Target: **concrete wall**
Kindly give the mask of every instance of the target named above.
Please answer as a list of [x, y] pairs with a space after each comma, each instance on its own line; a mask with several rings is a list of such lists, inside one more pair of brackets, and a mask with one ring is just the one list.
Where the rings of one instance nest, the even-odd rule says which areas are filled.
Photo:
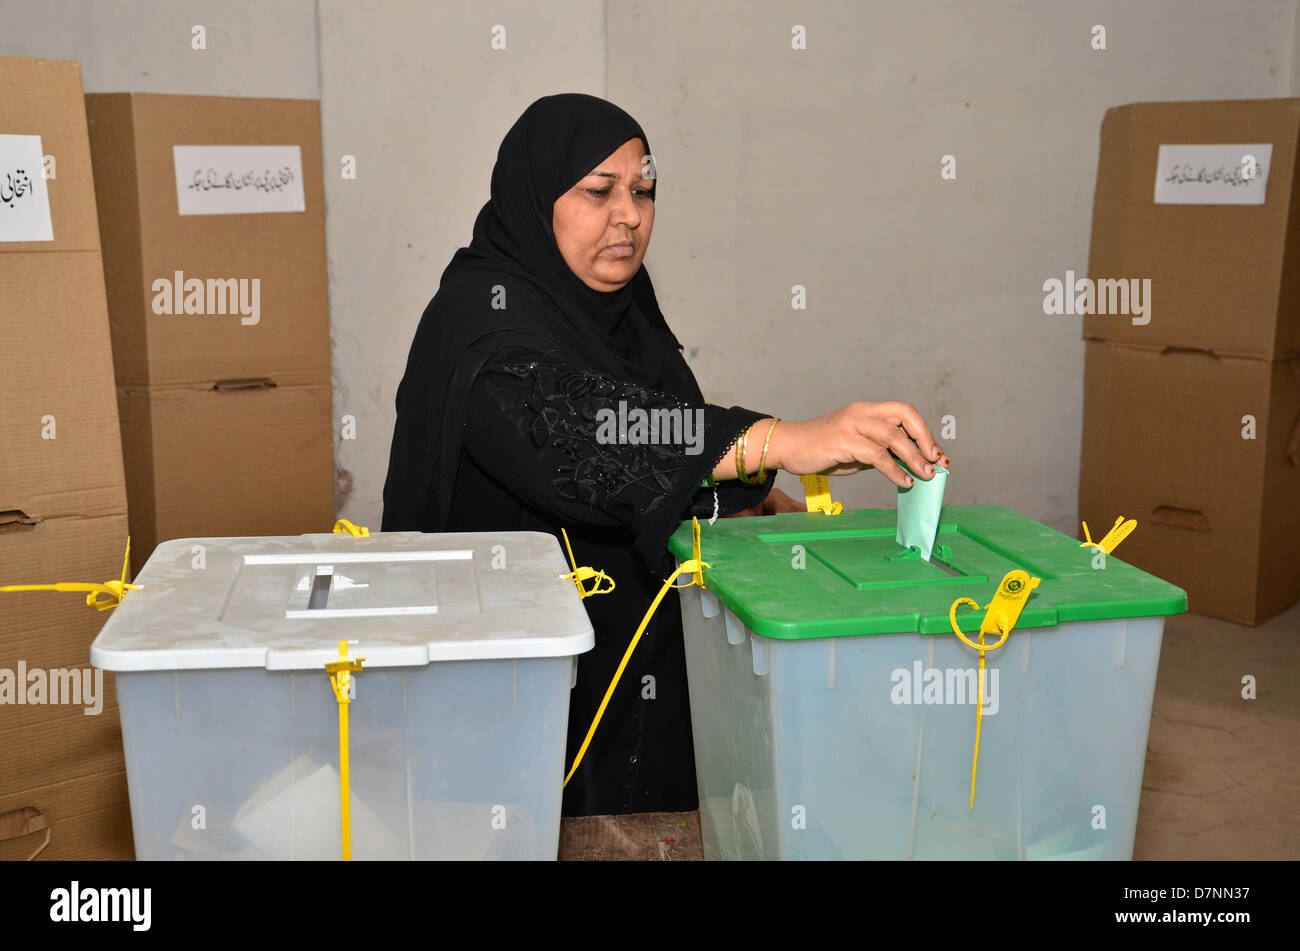
[[[297, 98], [320, 97], [315, 0], [107, 0], [0, 0], [0, 55], [80, 60], [86, 92], [131, 92]], [[191, 47], [194, 26], [204, 26], [206, 50]]]
[[[503, 135], [527, 105], [541, 95], [565, 90], [603, 95], [605, 68], [605, 5], [599, 0], [565, 0], [541, 4], [519, 0], [494, 5], [400, 2], [361, 6], [353, 0], [320, 0], [322, 99], [336, 418], [355, 417], [357, 438], [337, 440], [338, 514], [373, 527], [381, 523], [382, 493], [395, 414], [394, 399], [417, 323], [455, 249], [470, 242], [475, 217], [488, 197], [491, 170]], [[357, 180], [343, 180], [339, 164], [342, 155], [357, 156]], [[505, 49], [493, 49], [493, 28], [504, 27]]]
[[[337, 443], [340, 515], [377, 526], [398, 381], [415, 324], [454, 249], [468, 241], [500, 138], [528, 101], [564, 89], [606, 95], [637, 116], [649, 133], [661, 179], [656, 229], [648, 259], [661, 301], [710, 398], [796, 418], [819, 415], [854, 399], [901, 399], [916, 403], [935, 426], [946, 413], [956, 419], [950, 501], [1005, 503], [1067, 531], [1075, 531], [1083, 352], [1077, 320], [1042, 315], [1042, 281], [1086, 268], [1100, 119], [1110, 105], [1145, 99], [1265, 97], [1300, 93], [1296, 0], [1032, 2], [786, 2], [782, 0], [514, 0], [488, 8], [457, 2], [309, 0], [0, 2], [0, 54], [81, 59], [87, 89], [322, 98], [336, 417], [354, 416], [357, 438]], [[892, 491], [880, 476], [867, 474], [834, 481], [848, 505], [892, 505]], [[1092, 25], [1107, 27], [1107, 50], [1089, 49]], [[194, 24], [208, 28], [208, 50], [190, 48]], [[940, 159], [956, 156], [957, 180], [940, 180]], [[807, 288], [807, 310], [790, 309], [794, 284]], [[340, 177], [342, 156], [356, 156], [357, 180]], [[795, 23], [807, 30], [807, 50], [790, 48]], [[506, 50], [490, 47], [495, 24], [506, 28]]]
[[[1107, 107], [1136, 100], [1259, 97], [1293, 94], [1294, 4], [1281, 2], [1191, 3], [1169, 0], [1056, 3], [1027, 2], [813, 3], [640, 0], [610, 3], [608, 96], [638, 117], [651, 139], [660, 179], [655, 233], [647, 259], [662, 303], [710, 398], [794, 418], [818, 416], [854, 399], [900, 399], [916, 404], [934, 427], [946, 413], [956, 418], [956, 437], [941, 440], [954, 459], [948, 501], [1007, 504], [1072, 534], [1076, 530], [1084, 351], [1078, 318], [1044, 316], [1042, 283], [1071, 269], [1086, 274], [1100, 122]], [[894, 504], [892, 486], [870, 473], [831, 481], [833, 490], [852, 506]], [[1107, 27], [1107, 50], [1090, 49], [1092, 25]], [[807, 287], [807, 310], [791, 310], [791, 286]], [[941, 156], [956, 157], [956, 180], [940, 179]], [[791, 49], [793, 25], [806, 26], [807, 50]], [[782, 485], [793, 494], [798, 481], [784, 475]]]

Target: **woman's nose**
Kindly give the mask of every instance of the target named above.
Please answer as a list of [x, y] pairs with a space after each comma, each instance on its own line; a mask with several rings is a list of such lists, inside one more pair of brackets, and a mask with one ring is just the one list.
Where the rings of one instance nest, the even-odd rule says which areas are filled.
[[626, 224], [633, 229], [639, 226], [641, 216], [630, 190], [615, 189], [612, 196], [614, 200], [611, 209], [611, 224]]

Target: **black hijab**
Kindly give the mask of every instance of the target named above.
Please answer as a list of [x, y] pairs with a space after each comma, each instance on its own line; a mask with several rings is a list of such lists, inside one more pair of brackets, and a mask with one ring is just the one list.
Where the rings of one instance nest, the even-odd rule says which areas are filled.
[[477, 217], [470, 245], [457, 250], [420, 322], [397, 395], [397, 417], [384, 496], [383, 531], [446, 531], [470, 386], [485, 362], [502, 348], [516, 343], [549, 354], [565, 364], [658, 389], [699, 407], [704, 399], [660, 310], [644, 265], [626, 286], [608, 294], [590, 289], [572, 272], [559, 252], [552, 225], [553, 202], [630, 139], [639, 138], [649, 154], [649, 141], [636, 120], [612, 103], [582, 93], [543, 97], [529, 106], [504, 137], [491, 177], [491, 197]]

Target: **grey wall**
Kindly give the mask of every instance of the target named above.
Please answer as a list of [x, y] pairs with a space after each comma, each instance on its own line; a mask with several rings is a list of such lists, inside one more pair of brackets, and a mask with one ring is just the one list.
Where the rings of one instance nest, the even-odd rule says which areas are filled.
[[[1086, 268], [1100, 119], [1108, 106], [1143, 99], [1267, 97], [1300, 93], [1296, 0], [1024, 2], [787, 2], [783, 0], [514, 0], [482, 10], [471, 2], [306, 0], [0, 2], [0, 54], [81, 59], [87, 90], [322, 98], [336, 416], [356, 417], [356, 439], [337, 443], [340, 515], [377, 526], [396, 388], [414, 326], [454, 248], [468, 241], [500, 138], [528, 101], [551, 91], [605, 94], [638, 117], [650, 138], [662, 182], [649, 261], [662, 304], [711, 399], [798, 418], [817, 416], [854, 399], [903, 399], [917, 404], [935, 426], [945, 413], [956, 417], [950, 501], [1002, 503], [1074, 532], [1082, 397], [1082, 348], [1077, 320], [1042, 315], [1042, 281]], [[850, 505], [892, 505], [892, 490], [870, 472], [834, 481], [836, 492]], [[957, 180], [941, 181], [938, 165], [946, 153], [957, 157]], [[1107, 26], [1107, 51], [1088, 48], [1092, 25]], [[192, 25], [208, 27], [208, 51], [190, 49]], [[790, 309], [793, 284], [807, 287], [808, 310]], [[791, 26], [807, 27], [808, 49], [790, 49]], [[341, 156], [357, 157], [356, 181], [340, 177]], [[490, 48], [495, 24], [506, 27], [507, 50]]]
[[[1086, 273], [1100, 123], [1106, 107], [1136, 100], [1279, 96], [1291, 93], [1294, 3], [1089, 2], [816, 3], [639, 1], [610, 3], [608, 96], [638, 117], [650, 136], [660, 178], [655, 233], [647, 259], [662, 302], [709, 397], [793, 418], [814, 417], [855, 399], [912, 401], [935, 427], [945, 413], [956, 417], [957, 438], [942, 441], [955, 463], [946, 492], [951, 503], [1003, 503], [1073, 534], [1079, 469], [1083, 352], [1078, 318], [1044, 316], [1042, 283], [1069, 270]], [[875, 473], [832, 480], [832, 488], [850, 505], [893, 505], [893, 488]], [[1089, 49], [1093, 24], [1107, 27], [1107, 50]], [[807, 286], [807, 311], [791, 310], [793, 284]], [[944, 154], [956, 156], [957, 180], [940, 179]], [[807, 28], [807, 50], [791, 49], [791, 27]]]
[[[80, 60], [86, 92], [140, 92], [261, 97], [319, 98], [315, 0], [96, 0], [0, 0], [0, 55]], [[204, 26], [207, 49], [195, 51], [190, 42], [194, 25]]]
[[[456, 247], [469, 243], [475, 216], [488, 197], [491, 170], [501, 138], [523, 109], [536, 97], [555, 90], [603, 94], [605, 67], [604, 4], [599, 0], [566, 0], [541, 4], [520, 0], [481, 7], [477, 4], [390, 2], [364, 7], [350, 0], [320, 0], [322, 98], [336, 418], [350, 415], [356, 419], [356, 438], [337, 440], [338, 513], [366, 526], [379, 526], [396, 391], [416, 325]], [[338, 162], [343, 155], [357, 156], [357, 179], [343, 180]], [[505, 27], [505, 49], [492, 49], [493, 27]]]

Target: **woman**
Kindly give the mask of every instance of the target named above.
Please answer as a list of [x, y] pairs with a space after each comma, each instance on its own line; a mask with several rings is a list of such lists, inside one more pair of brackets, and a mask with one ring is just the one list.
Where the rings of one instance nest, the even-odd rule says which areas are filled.
[[[856, 403], [808, 422], [788, 422], [744, 408], [707, 405], [658, 306], [643, 260], [653, 227], [656, 184], [647, 136], [632, 117], [608, 101], [569, 93], [538, 99], [522, 114], [500, 146], [491, 181], [491, 198], [478, 215], [470, 245], [456, 252], [419, 324], [396, 401], [398, 413], [384, 495], [383, 531], [568, 531], [578, 564], [597, 567], [616, 579], [614, 592], [584, 600], [596, 633], [596, 648], [579, 657], [577, 684], [571, 696], [567, 764], [571, 762], [632, 635], [671, 567], [665, 541], [683, 518], [801, 510], [805, 507], [771, 487], [773, 472], [845, 474], [874, 466], [899, 485], [911, 484], [895, 456], [925, 479], [943, 456], [916, 410], [903, 403]], [[564, 792], [564, 815], [692, 810], [697, 798], [680, 614], [675, 592], [670, 592], [648, 626], [582, 763]], [[683, 427], [645, 445], [606, 423], [635, 410], [680, 411]], [[744, 469], [737, 471], [737, 446], [744, 447]]]

